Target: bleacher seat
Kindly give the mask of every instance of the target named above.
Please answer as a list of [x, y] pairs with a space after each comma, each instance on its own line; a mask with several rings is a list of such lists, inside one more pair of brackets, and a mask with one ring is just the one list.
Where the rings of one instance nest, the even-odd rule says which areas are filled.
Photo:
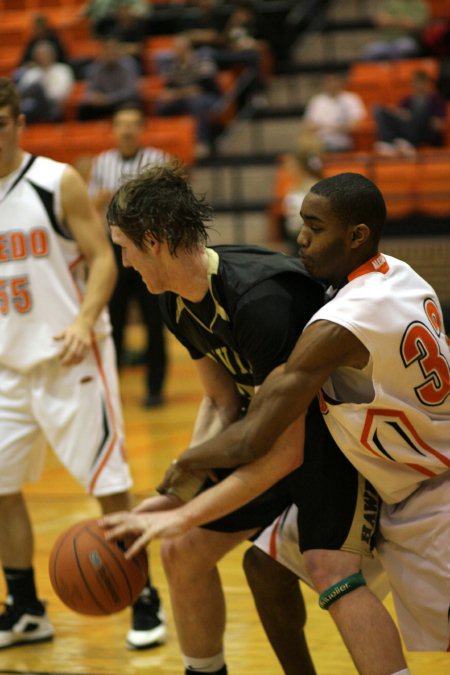
[[[107, 120], [89, 122], [80, 122], [76, 121], [59, 124], [36, 124], [25, 128], [22, 137], [22, 146], [28, 151], [34, 154], [41, 154], [63, 162], [74, 163], [79, 156], [94, 155], [115, 146], [111, 122]], [[189, 117], [180, 116], [171, 118], [153, 118], [147, 121], [146, 128], [143, 135], [142, 142], [162, 149], [174, 156], [178, 156], [186, 165], [191, 165], [194, 160], [195, 138], [195, 122]]]

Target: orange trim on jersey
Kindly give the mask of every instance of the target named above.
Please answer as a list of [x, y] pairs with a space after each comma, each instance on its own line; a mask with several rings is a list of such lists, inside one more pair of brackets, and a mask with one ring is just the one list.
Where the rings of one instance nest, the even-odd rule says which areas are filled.
[[390, 268], [383, 254], [378, 252], [374, 257], [367, 261], [355, 270], [348, 275], [348, 281], [351, 281], [355, 279], [368, 273], [374, 272], [378, 272], [384, 274], [388, 272]]
[[85, 255], [81, 254], [69, 265], [69, 270], [72, 272], [80, 263], [84, 261], [84, 256]]
[[[419, 446], [438, 459], [445, 467], [450, 467], [450, 459], [433, 448], [429, 445], [420, 437], [403, 411], [388, 409], [375, 409], [373, 408], [368, 410], [361, 437], [361, 442], [364, 447], [377, 457], [383, 457], [383, 455], [375, 451], [371, 446], [369, 440], [369, 433], [375, 416], [394, 417], [401, 420]], [[438, 475], [437, 473], [427, 468], [417, 464], [405, 462], [406, 465], [419, 472], [430, 477]]]
[[[98, 479], [113, 450], [115, 444], [117, 440], [117, 428], [113, 409], [110, 398], [107, 382], [103, 368], [99, 349], [94, 334], [92, 334], [92, 347], [94, 355], [104, 387], [108, 416], [111, 424], [112, 434], [111, 439], [106, 451], [91, 480], [89, 486], [89, 493], [93, 493], [94, 486]], [[125, 459], [125, 452], [123, 448], [122, 453]]]
[[276, 536], [282, 517], [282, 515], [277, 518], [277, 519], [271, 533], [269, 545], [269, 554], [273, 559], [277, 560], [277, 549]]

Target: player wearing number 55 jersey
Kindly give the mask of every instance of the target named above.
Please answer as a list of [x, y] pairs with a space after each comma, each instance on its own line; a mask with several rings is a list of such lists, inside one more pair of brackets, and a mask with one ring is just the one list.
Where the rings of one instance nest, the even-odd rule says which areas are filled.
[[99, 501], [104, 512], [130, 507], [131, 476], [124, 455], [123, 426], [113, 345], [105, 306], [112, 292], [116, 278], [115, 260], [106, 233], [89, 200], [84, 182], [73, 168], [43, 157], [33, 157], [20, 148], [20, 134], [24, 121], [15, 87], [7, 78], [0, 78], [0, 555], [8, 593], [5, 612], [0, 615], [0, 648], [51, 639], [53, 631], [43, 604], [37, 597], [32, 564], [33, 540], [29, 516], [21, 490], [24, 481], [37, 479], [41, 472], [47, 445], [51, 445], [62, 463]]

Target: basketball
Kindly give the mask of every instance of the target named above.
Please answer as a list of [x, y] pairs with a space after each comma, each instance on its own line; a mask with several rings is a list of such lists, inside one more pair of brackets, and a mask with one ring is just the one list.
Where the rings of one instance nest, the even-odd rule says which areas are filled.
[[144, 586], [148, 575], [148, 561], [145, 549], [130, 560], [125, 559], [126, 544], [121, 541], [106, 541], [103, 530], [98, 525], [96, 519], [87, 519], [73, 526], [59, 536], [54, 545], [49, 557], [49, 575], [54, 591], [64, 604], [74, 611], [87, 615], [107, 615], [119, 612], [136, 601]]

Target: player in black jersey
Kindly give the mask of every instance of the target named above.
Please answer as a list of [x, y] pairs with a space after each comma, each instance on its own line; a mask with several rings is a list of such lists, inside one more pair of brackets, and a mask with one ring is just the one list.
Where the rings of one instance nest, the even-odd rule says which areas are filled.
[[[205, 392], [196, 418], [191, 446], [210, 438], [244, 415], [251, 397], [270, 372], [286, 360], [305, 324], [324, 300], [324, 288], [309, 278], [297, 260], [261, 248], [240, 246], [206, 247], [208, 221], [213, 217], [209, 206], [194, 195], [180, 166], [151, 167], [121, 187], [110, 204], [108, 216], [113, 241], [122, 248], [123, 264], [133, 266], [141, 275], [150, 292], [160, 294], [164, 321], [194, 359]], [[304, 419], [297, 419], [260, 463], [259, 482], [252, 501], [227, 516], [227, 493], [223, 494], [223, 517], [173, 539], [162, 542], [162, 556], [169, 583], [174, 616], [186, 672], [226, 673], [223, 645], [225, 605], [216, 563], [230, 550], [243, 541], [253, 537], [294, 500], [300, 511], [302, 549], [311, 553], [309, 573], [313, 583], [320, 592], [340, 579], [359, 572], [362, 554], [370, 554], [372, 531], [364, 531], [363, 492], [370, 489], [334, 445], [314, 405], [306, 418], [307, 442], [315, 442], [315, 460], [296, 470], [302, 460]], [[226, 479], [227, 471], [216, 471], [214, 477], [181, 473], [166, 495], [144, 501], [133, 515], [117, 514], [102, 520], [111, 537], [125, 531], [143, 535], [137, 545], [145, 545], [147, 523], [161, 515], [146, 513], [155, 509], [171, 509], [176, 522], [176, 505], [202, 491], [204, 496], [215, 479], [225, 486], [237, 475], [245, 478], [246, 467], [242, 467]], [[362, 588], [336, 603], [332, 613], [357, 664], [360, 660], [361, 642], [370, 637], [374, 621], [389, 623], [389, 616], [367, 588]], [[287, 620], [287, 631], [295, 630], [295, 639], [288, 645], [273, 644], [287, 673], [315, 673], [303, 634], [304, 608], [297, 582], [288, 606], [277, 612], [280, 621]], [[284, 595], [287, 584], [292, 589], [292, 573], [280, 566], [267, 580], [273, 597]], [[387, 630], [384, 643], [371, 645], [381, 661], [390, 650], [392, 641]], [[369, 616], [362, 614], [351, 595], [364, 599], [368, 593]], [[393, 622], [394, 650], [401, 649]], [[275, 642], [275, 633], [269, 631], [270, 639]]]

